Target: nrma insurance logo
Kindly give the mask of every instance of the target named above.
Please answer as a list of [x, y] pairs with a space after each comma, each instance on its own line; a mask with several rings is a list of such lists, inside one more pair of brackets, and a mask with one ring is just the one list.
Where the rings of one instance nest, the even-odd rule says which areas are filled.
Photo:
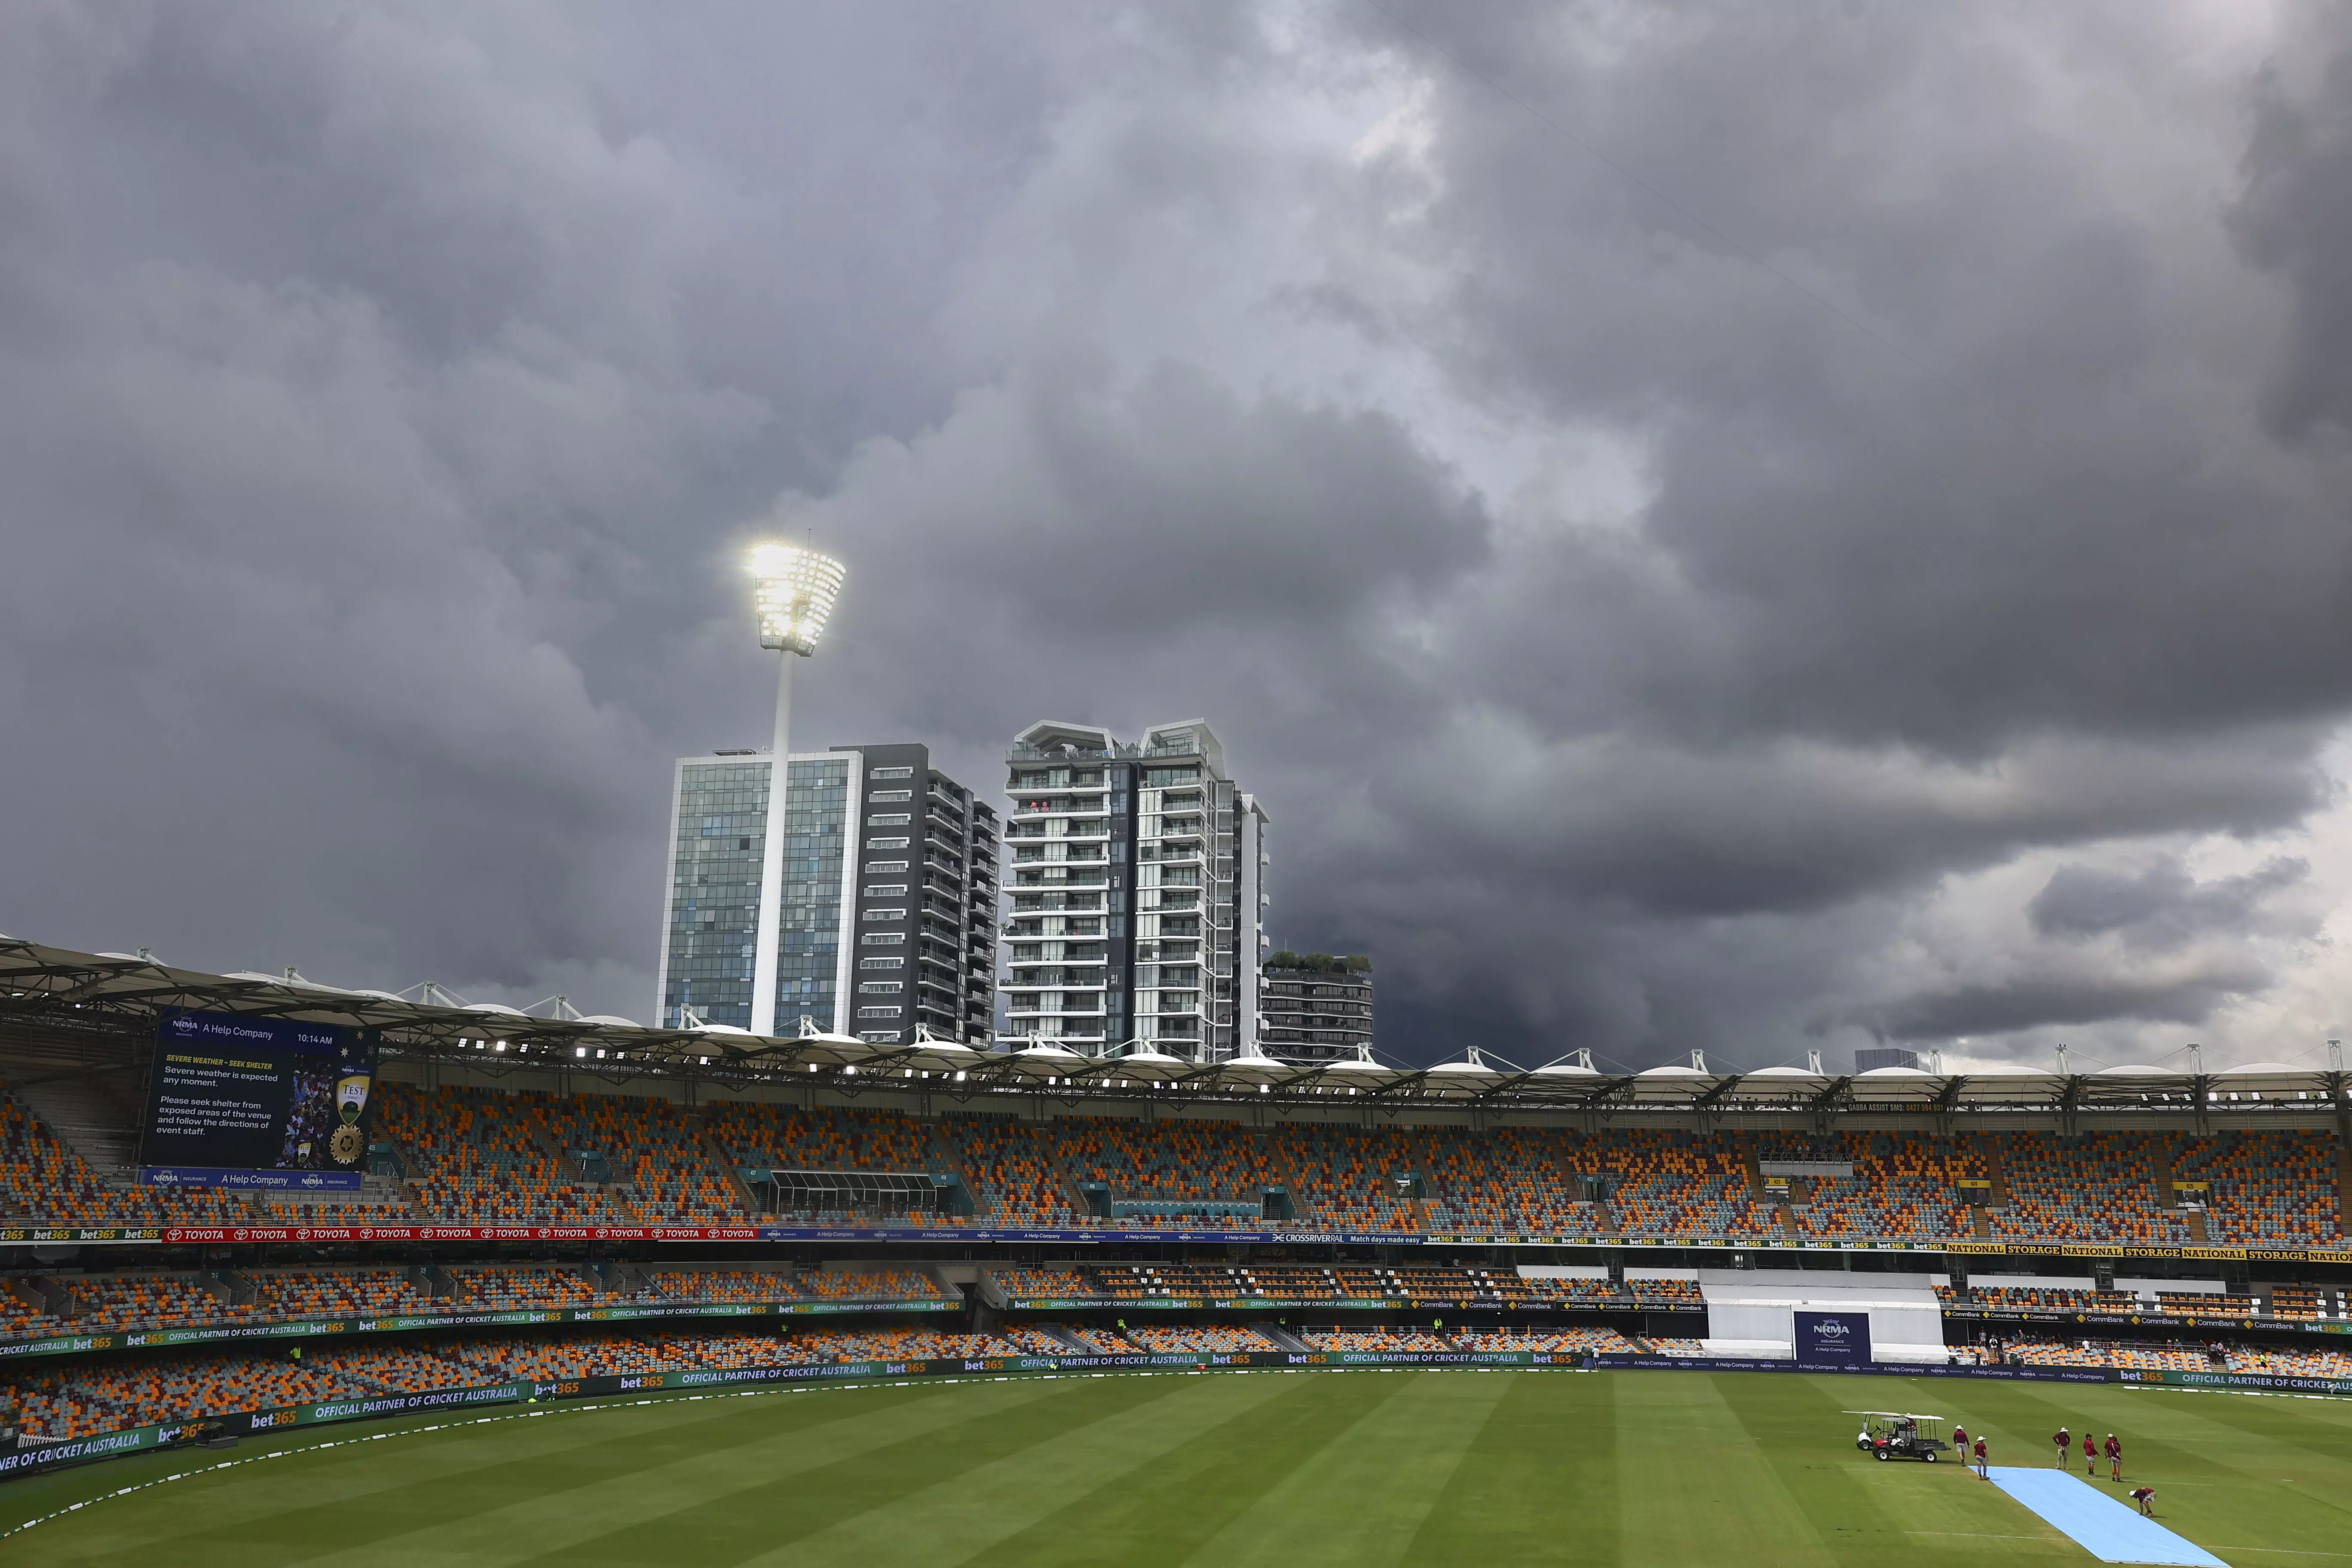
[[1832, 1319], [1817, 1321], [1814, 1325], [1814, 1332], [1817, 1339], [1826, 1342], [1841, 1342], [1847, 1338], [1850, 1332], [1849, 1325], [1843, 1320]]

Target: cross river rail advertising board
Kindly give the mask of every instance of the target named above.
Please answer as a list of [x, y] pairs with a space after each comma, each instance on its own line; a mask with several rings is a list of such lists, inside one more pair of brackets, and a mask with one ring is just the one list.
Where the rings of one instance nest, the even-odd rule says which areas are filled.
[[236, 1015], [182, 1011], [163, 1016], [141, 1142], [141, 1182], [146, 1185], [355, 1192], [361, 1189], [377, 1046], [376, 1030]]

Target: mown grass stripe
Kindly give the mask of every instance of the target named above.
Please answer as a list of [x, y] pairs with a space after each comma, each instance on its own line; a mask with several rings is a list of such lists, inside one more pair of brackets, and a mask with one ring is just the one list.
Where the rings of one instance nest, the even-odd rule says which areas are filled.
[[1200, 1546], [1187, 1562], [1224, 1565], [1341, 1563], [1365, 1568], [1399, 1562], [1492, 1409], [1517, 1379], [1517, 1373], [1380, 1373], [1402, 1380], [1396, 1394], [1362, 1413]]
[[1411, 1568], [1449, 1568], [1466, 1563], [1490, 1568], [1517, 1563], [1613, 1563], [1619, 1561], [1622, 1517], [1615, 1405], [1621, 1379], [1604, 1374], [1566, 1377], [1533, 1373], [1517, 1377], [1492, 1408], [1402, 1559]]
[[1072, 1498], [1052, 1512], [972, 1558], [969, 1568], [1088, 1568], [1106, 1561], [1162, 1568], [1185, 1562], [1208, 1539], [1309, 1460], [1335, 1431], [1343, 1429], [1401, 1390], [1404, 1379], [1391, 1376], [1302, 1374], [1282, 1378], [1284, 1386], [1273, 1400], [1246, 1409], [1164, 1452], [1139, 1471]]
[[792, 1521], [772, 1522], [768, 1551], [700, 1556], [700, 1561], [800, 1568], [870, 1568], [873, 1563], [899, 1561], [953, 1565], [1025, 1529], [1061, 1506], [1069, 1494], [1127, 1482], [1172, 1448], [1278, 1397], [1286, 1379], [1202, 1377], [1186, 1379], [1113, 1379], [1086, 1386], [1054, 1415], [1087, 1415], [1049, 1428], [1042, 1405], [990, 1425], [983, 1434], [989, 1461], [956, 1468], [916, 1468], [890, 1487], [867, 1472], [838, 1477], [844, 1496], [822, 1498], [820, 1508], [795, 1508]]

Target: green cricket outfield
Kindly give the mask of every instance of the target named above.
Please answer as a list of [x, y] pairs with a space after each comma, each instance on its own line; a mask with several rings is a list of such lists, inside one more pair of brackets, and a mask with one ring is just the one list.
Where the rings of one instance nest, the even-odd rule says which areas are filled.
[[1990, 1437], [1995, 1465], [2050, 1464], [2055, 1426], [2122, 1436], [2128, 1484], [2155, 1485], [2162, 1522], [2237, 1567], [2352, 1563], [2352, 1401], [2042, 1384], [1762, 1373], [1442, 1371], [1012, 1378], [530, 1407], [254, 1440], [230, 1454], [180, 1451], [109, 1462], [0, 1487], [0, 1529], [41, 1520], [0, 1543], [11, 1565], [408, 1564], [470, 1568], [526, 1564], [1214, 1564], [1323, 1565], [1575, 1563], [1916, 1565], [2093, 1562], [2088, 1553], [1957, 1463], [1878, 1463], [1855, 1450], [1851, 1409], [1868, 1406], [1945, 1415]]

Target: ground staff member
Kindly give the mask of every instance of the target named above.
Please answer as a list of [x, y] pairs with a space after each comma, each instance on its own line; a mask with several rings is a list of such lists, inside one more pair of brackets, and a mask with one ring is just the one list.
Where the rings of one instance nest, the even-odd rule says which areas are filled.
[[2056, 1449], [2057, 1462], [2061, 1468], [2066, 1467], [2071, 1452], [2071, 1436], [2067, 1428], [2061, 1426], [2054, 1435], [2053, 1441]]
[[1975, 1440], [1973, 1450], [1975, 1461], [1981, 1479], [1989, 1480], [1989, 1465], [1987, 1441], [1980, 1436]]
[[2141, 1487], [2133, 1489], [2130, 1495], [2138, 1505], [2142, 1513], [2149, 1517], [2155, 1517], [2153, 1507], [2153, 1499], [2156, 1494], [2154, 1489], [2147, 1487]]
[[2111, 1479], [2119, 1482], [2121, 1479], [2121, 1446], [2116, 1435], [2109, 1433], [2105, 1438], [2105, 1450], [2111, 1466]]
[[2083, 1442], [2083, 1451], [2086, 1466], [2086, 1476], [2095, 1479], [2098, 1454], [2095, 1441], [2092, 1434], [2086, 1431]]

